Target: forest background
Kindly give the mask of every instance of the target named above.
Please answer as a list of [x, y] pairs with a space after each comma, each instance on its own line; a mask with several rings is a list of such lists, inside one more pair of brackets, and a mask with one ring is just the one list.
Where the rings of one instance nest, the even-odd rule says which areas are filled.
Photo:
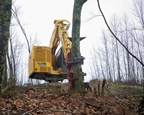
[[[107, 29], [105, 24], [99, 11], [97, 6], [97, 2], [93, 0], [87, 2], [84, 6], [82, 11], [82, 15], [81, 36], [86, 36], [87, 38], [81, 42], [81, 51], [82, 55], [86, 58], [83, 69], [87, 74], [85, 81], [89, 81], [90, 79], [97, 78], [99, 79], [104, 78], [114, 81], [132, 81], [138, 83], [143, 83], [144, 72], [143, 65], [129, 54], [119, 43], [112, 35]], [[41, 3], [41, 8], [38, 1], [31, 5], [31, 3], [28, 4], [23, 1], [16, 0], [12, 4], [12, 12], [10, 30], [10, 34], [8, 48], [6, 73], [7, 73], [5, 80], [9, 82], [14, 82], [18, 85], [23, 85], [28, 79], [28, 56], [32, 46], [35, 45], [48, 45], [53, 28], [54, 27], [53, 22], [54, 19], [60, 19], [64, 18], [69, 20], [71, 22], [73, 2], [68, 4], [72, 6], [66, 5], [58, 7], [54, 4], [55, 7], [46, 10], [48, 4], [44, 2]], [[143, 39], [144, 33], [143, 34], [144, 26], [144, 8], [142, 0], [129, 0], [126, 2], [122, 2], [122, 1], [118, 3], [111, 0], [111, 2], [104, 2], [103, 0], [101, 6], [105, 15], [106, 12], [106, 17], [110, 26], [114, 33], [132, 54], [134, 54], [143, 64], [143, 51], [144, 43]], [[116, 6], [119, 10], [115, 11]], [[65, 5], [68, 2], [64, 1]], [[48, 10], [52, 13], [47, 13]], [[69, 34], [71, 37], [71, 30]], [[59, 10], [62, 13], [58, 13]], [[107, 12], [113, 12], [108, 14]], [[34, 4], [39, 4], [38, 6], [36, 5]], [[70, 12], [67, 11], [70, 10]]]

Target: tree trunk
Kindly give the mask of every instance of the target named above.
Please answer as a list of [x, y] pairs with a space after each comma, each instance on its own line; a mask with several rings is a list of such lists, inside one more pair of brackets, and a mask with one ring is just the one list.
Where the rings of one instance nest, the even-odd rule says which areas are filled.
[[[72, 32], [72, 58], [74, 61], [74, 57], [80, 57], [81, 53], [80, 55], [80, 32], [81, 12], [83, 4], [88, 0], [76, 0], [74, 1], [73, 14], [73, 21], [72, 25], [73, 23]], [[84, 88], [83, 80], [82, 71], [81, 64], [77, 64], [73, 65], [73, 74], [74, 78], [78, 79], [75, 82], [75, 90], [78, 91], [82, 91]]]
[[5, 77], [5, 72], [6, 74], [5, 70], [6, 64], [6, 56], [8, 49], [8, 45], [9, 31], [11, 16], [11, 8], [12, 0], [1, 0], [0, 3], [0, 94], [4, 93], [3, 92], [3, 83], [4, 83], [3, 81]]

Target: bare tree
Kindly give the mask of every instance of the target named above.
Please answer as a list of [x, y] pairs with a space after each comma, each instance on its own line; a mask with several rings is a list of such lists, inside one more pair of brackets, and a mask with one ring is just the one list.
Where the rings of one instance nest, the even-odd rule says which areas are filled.
[[91, 78], [94, 79], [100, 79], [101, 75], [100, 74], [100, 67], [98, 59], [98, 57], [97, 53], [98, 53], [94, 46], [94, 44], [91, 51], [90, 50], [91, 60], [90, 58], [91, 61], [89, 67], [90, 65], [91, 74]]
[[133, 58], [135, 58], [143, 67], [144, 65], [141, 60], [139, 60], [137, 56], [130, 52], [130, 51], [120, 40], [114, 33], [110, 27], [105, 17], [103, 12], [102, 11], [101, 7], [100, 6], [99, 0], [97, 0], [98, 6], [99, 9], [101, 13], [105, 23], [111, 33], [114, 37], [125, 49]]
[[[134, 6], [133, 13], [135, 16], [138, 22], [141, 26], [144, 30], [144, 4], [143, 6], [144, 2], [143, 0], [133, 0]], [[138, 29], [137, 27], [136, 29]]]
[[[116, 16], [113, 19], [110, 24], [110, 27], [101, 9], [99, 2], [99, 0], [97, 0], [99, 9], [106, 24], [111, 34], [109, 34], [107, 35], [106, 31], [103, 32], [104, 42], [104, 47], [105, 51], [104, 52], [103, 57], [107, 57], [103, 60], [102, 57], [102, 49], [99, 50], [97, 54], [98, 56], [99, 54], [99, 59], [97, 57], [97, 60], [98, 60], [104, 61], [100, 64], [97, 63], [96, 65], [100, 66], [103, 71], [103, 74], [106, 78], [106, 73], [113, 73], [114, 75], [113, 79], [124, 80], [131, 80], [135, 79], [135, 81], [139, 81], [140, 76], [144, 73], [143, 70], [143, 66], [144, 66], [143, 62], [143, 58], [142, 58], [144, 55], [142, 51], [144, 45], [143, 43], [144, 40], [142, 39], [144, 35], [142, 30], [143, 26], [143, 12], [144, 14], [143, 7], [143, 1], [141, 0], [135, 1], [134, 6], [137, 9], [132, 11], [134, 11], [134, 15], [140, 25], [136, 26], [135, 25], [134, 23], [137, 21], [132, 22], [124, 13], [124, 16], [122, 20], [118, 20]], [[111, 44], [110, 48], [107, 44], [108, 44], [108, 40], [110, 40], [109, 44]], [[111, 56], [113, 57], [113, 61], [110, 61], [111, 59], [110, 55]], [[106, 64], [106, 69], [105, 66], [104, 68], [102, 64]], [[118, 77], [116, 79], [115, 75], [115, 73]], [[96, 75], [98, 75], [97, 72], [95, 72]], [[109, 72], [107, 68], [109, 68]], [[141, 70], [140, 68], [142, 68], [142, 72]], [[99, 62], [98, 61], [94, 61], [97, 62]], [[97, 69], [95, 69], [96, 71], [97, 71]], [[140, 3], [135, 3], [138, 2]]]
[[[20, 8], [22, 7], [15, 6], [13, 2], [12, 12], [12, 16], [11, 31], [11, 35], [9, 41], [9, 52], [8, 56], [9, 70], [10, 79], [9, 79], [11, 82], [13, 78], [13, 81], [17, 82], [17, 84], [21, 84], [27, 80], [29, 78], [25, 76], [28, 76], [27, 70], [28, 68], [28, 56], [33, 45], [40, 44], [40, 43], [37, 39], [37, 38], [36, 34], [31, 34], [31, 36], [27, 36], [26, 32], [21, 21], [20, 22], [19, 16]], [[26, 41], [19, 38], [18, 32], [16, 31], [20, 31], [21, 29], [22, 34], [23, 34]], [[20, 27], [20, 29], [18, 29], [16, 28]], [[24, 57], [26, 58], [23, 58]]]
[[105, 32], [103, 30], [102, 32], [102, 36], [104, 45], [105, 55], [105, 59], [106, 71], [107, 79], [111, 81], [112, 81], [111, 68], [110, 62], [110, 58], [111, 58], [109, 50], [109, 45], [108, 47], [109, 41], [108, 42], [109, 39], [105, 36], [107, 36]]
[[28, 51], [30, 54], [30, 46], [28, 38], [24, 28], [23, 27], [20, 20], [19, 21], [18, 12], [19, 9], [16, 9], [18, 8], [13, 5], [12, 9], [13, 15], [17, 22], [25, 38], [27, 43]]

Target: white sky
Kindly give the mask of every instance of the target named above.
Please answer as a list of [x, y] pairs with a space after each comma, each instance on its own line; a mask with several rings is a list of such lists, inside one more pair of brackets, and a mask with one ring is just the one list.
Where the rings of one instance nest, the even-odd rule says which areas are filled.
[[[65, 19], [71, 22], [72, 22], [73, 7], [74, 1], [75, 0], [16, 0], [15, 6], [22, 6], [20, 10], [22, 13], [19, 17], [21, 21], [21, 23], [25, 24], [24, 28], [28, 35], [35, 34], [37, 34], [37, 38], [41, 41], [41, 45], [45, 45], [48, 46], [51, 35], [54, 28], [53, 20], [58, 19]], [[98, 14], [99, 11], [97, 5], [97, 0], [88, 0], [84, 5], [82, 10], [81, 19], [81, 37], [86, 36], [86, 40], [81, 41], [81, 54], [86, 58], [83, 67], [84, 72], [89, 73], [88, 65], [90, 55], [89, 55], [91, 48], [92, 44], [93, 44], [97, 45], [97, 41], [100, 39], [101, 33], [101, 29], [107, 28], [106, 27], [103, 21], [102, 17], [97, 17], [93, 19], [88, 22], [84, 22], [91, 17], [91, 13]], [[123, 13], [131, 11], [131, 8], [133, 0], [99, 0], [101, 5], [101, 7], [107, 19], [108, 20], [114, 13], [119, 16], [122, 16]], [[69, 30], [69, 35], [71, 38], [71, 34], [72, 24]], [[89, 74], [87, 75], [86, 82], [89, 78]]]

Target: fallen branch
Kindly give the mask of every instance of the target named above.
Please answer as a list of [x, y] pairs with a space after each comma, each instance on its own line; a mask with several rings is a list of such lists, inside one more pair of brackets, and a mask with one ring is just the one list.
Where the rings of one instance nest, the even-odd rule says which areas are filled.
[[22, 115], [26, 115], [26, 114], [30, 113], [38, 108], [38, 106], [33, 109], [22, 114]]
[[73, 113], [71, 114], [75, 115], [72, 111], [66, 110], [54, 110], [50, 109], [50, 111], [57, 112], [62, 112]]
[[95, 107], [100, 107], [100, 106], [93, 104], [94, 103], [85, 102], [87, 105]]
[[107, 86], [105, 86], [105, 89], [117, 99], [122, 102], [124, 101], [122, 100], [115, 95], [109, 90]]
[[[107, 87], [106, 85], [105, 88], [105, 89], [117, 99], [121, 102], [123, 102], [121, 104], [125, 106], [130, 106], [127, 104], [122, 100], [112, 93]], [[123, 111], [123, 115], [125, 115], [125, 111], [123, 107], [120, 105]], [[132, 111], [134, 111], [133, 109]]]
[[144, 97], [144, 95], [132, 95], [129, 97]]

